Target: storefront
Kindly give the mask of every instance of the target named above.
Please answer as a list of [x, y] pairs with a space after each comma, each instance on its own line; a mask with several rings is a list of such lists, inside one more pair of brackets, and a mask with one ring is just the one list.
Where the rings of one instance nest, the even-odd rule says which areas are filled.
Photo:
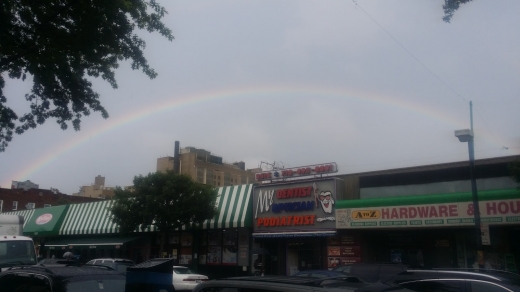
[[[223, 187], [219, 188], [217, 202], [218, 214], [211, 220], [206, 220], [198, 230], [182, 230], [168, 234], [168, 240], [165, 245], [165, 252], [162, 256], [174, 258], [177, 264], [187, 266], [194, 270], [211, 278], [217, 278], [250, 275], [250, 253], [252, 226], [252, 205], [251, 196], [253, 188], [253, 184]], [[158, 247], [158, 242], [156, 237], [157, 244], [154, 248]]]
[[107, 200], [96, 202], [60, 206], [14, 212], [25, 217], [24, 234], [33, 237], [37, 246], [41, 247], [39, 251], [40, 255], [47, 258], [54, 257], [61, 258], [65, 252], [70, 251], [83, 262], [96, 258], [127, 258], [139, 263], [152, 258], [163, 257], [173, 258], [176, 264], [187, 266], [212, 278], [250, 275], [250, 253], [252, 226], [252, 202], [251, 197], [253, 184], [218, 188], [217, 215], [211, 220], [206, 220], [200, 228], [189, 230], [184, 229], [170, 233], [164, 240], [164, 253], [159, 255], [160, 237], [155, 226], [149, 226], [142, 232], [122, 235], [118, 231], [118, 226], [110, 219], [111, 215], [110, 211], [113, 201]]
[[253, 190], [253, 232], [254, 242], [253, 249], [260, 251], [253, 256], [253, 270], [260, 274], [285, 275], [290, 275], [302, 270], [317, 269], [323, 269], [327, 267], [327, 250], [328, 242], [327, 238], [336, 235], [336, 215], [335, 208], [337, 193], [341, 191], [343, 184], [336, 178], [317, 178], [308, 180], [295, 180], [277, 183], [258, 185]]
[[[55, 233], [51, 236], [40, 238], [44, 248], [42, 255], [45, 257], [56, 257], [60, 258], [65, 252], [69, 251], [76, 255], [80, 261], [85, 262], [91, 259], [108, 257], [115, 258], [127, 258], [136, 261], [140, 260], [139, 255], [146, 254], [150, 247], [150, 232], [155, 230], [153, 226], [148, 228], [143, 232], [130, 235], [122, 235], [118, 233], [117, 227], [110, 219], [110, 211], [113, 201], [109, 200], [105, 200], [97, 202], [77, 204], [40, 209], [36, 209], [35, 212], [48, 211], [55, 208], [65, 208], [65, 211]], [[28, 228], [24, 228], [25, 234]]]
[[36, 252], [40, 256], [45, 256], [46, 251], [44, 247], [46, 238], [57, 236], [59, 233], [59, 229], [67, 212], [69, 206], [60, 206], [38, 209], [34, 209], [21, 211], [18, 215], [23, 215], [25, 220], [23, 230], [24, 235], [32, 237], [35, 243]]
[[[476, 245], [473, 206], [471, 192], [459, 193], [339, 201], [337, 205], [337, 227], [339, 236], [347, 236], [355, 238], [360, 242], [359, 261], [401, 262], [413, 266], [439, 268], [465, 268], [477, 265], [481, 267], [516, 271], [520, 254], [518, 244], [520, 237], [520, 192], [517, 188], [505, 190], [483, 191], [478, 193], [481, 218], [481, 233], [482, 247], [479, 251]], [[349, 260], [345, 255], [344, 260]]]

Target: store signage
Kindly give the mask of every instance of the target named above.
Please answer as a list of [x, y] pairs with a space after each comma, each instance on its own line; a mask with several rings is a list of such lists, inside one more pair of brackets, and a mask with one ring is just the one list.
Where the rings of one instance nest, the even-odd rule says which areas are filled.
[[305, 231], [335, 228], [335, 216], [336, 186], [335, 179], [326, 179], [307, 182], [293, 182], [284, 184], [272, 185], [264, 185], [255, 187], [253, 194], [253, 215], [255, 231], [261, 231], [278, 232], [282, 230]]
[[489, 228], [489, 224], [481, 224], [481, 239], [482, 245], [491, 245], [490, 234]]
[[338, 171], [337, 164], [333, 162], [323, 164], [306, 166], [291, 168], [275, 170], [258, 173], [255, 176], [255, 180], [260, 181], [281, 179], [307, 176], [327, 174], [330, 173], [334, 173]]
[[53, 215], [49, 213], [46, 213], [41, 215], [36, 219], [35, 223], [38, 225], [43, 225], [51, 221], [53, 217]]
[[362, 250], [358, 236], [352, 235], [343, 235], [339, 236], [331, 237], [327, 240], [327, 250], [328, 268], [331, 269], [335, 268], [341, 265], [343, 265], [361, 262], [361, 258]]
[[328, 256], [345, 256], [349, 257], [353, 256], [356, 257], [360, 257], [361, 255], [361, 247], [359, 246], [329, 246], [328, 249]]
[[[474, 211], [472, 202], [455, 202], [453, 203], [431, 204], [420, 205], [356, 208], [339, 209], [336, 212], [338, 218], [336, 224], [338, 229], [351, 228], [402, 228], [425, 227], [452, 226], [468, 226], [474, 224]], [[514, 224], [520, 223], [520, 199], [506, 200], [480, 201], [479, 204], [482, 223], [491, 225]]]

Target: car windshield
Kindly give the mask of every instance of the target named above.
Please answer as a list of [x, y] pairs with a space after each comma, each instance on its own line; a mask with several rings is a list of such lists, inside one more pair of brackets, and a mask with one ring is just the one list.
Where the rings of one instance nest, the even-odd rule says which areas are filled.
[[193, 274], [193, 272], [188, 269], [189, 268], [181, 267], [174, 267], [173, 270], [176, 274]]
[[36, 265], [36, 257], [33, 242], [28, 240], [22, 240], [20, 241], [4, 241], [0, 242], [0, 267], [6, 267], [18, 265]]
[[65, 287], [64, 291], [69, 292], [92, 292], [99, 291], [108, 292], [106, 291], [115, 292], [125, 292], [126, 277], [123, 275], [92, 275], [90, 276], [78, 276], [70, 278], [65, 281]]

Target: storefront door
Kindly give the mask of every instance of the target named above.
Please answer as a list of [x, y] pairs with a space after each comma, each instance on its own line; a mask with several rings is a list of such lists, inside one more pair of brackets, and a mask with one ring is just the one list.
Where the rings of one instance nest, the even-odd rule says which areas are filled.
[[318, 269], [323, 269], [322, 257], [323, 251], [321, 247], [321, 241], [318, 239], [312, 239], [314, 240], [309, 240], [289, 241], [287, 247], [288, 251], [287, 254], [287, 272], [289, 276], [299, 271]]

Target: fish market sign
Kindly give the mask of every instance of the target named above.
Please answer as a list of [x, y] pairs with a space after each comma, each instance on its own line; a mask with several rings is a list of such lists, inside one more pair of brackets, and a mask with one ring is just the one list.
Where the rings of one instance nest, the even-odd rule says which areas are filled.
[[[427, 227], [450, 226], [467, 226], [474, 225], [474, 211], [472, 202], [456, 202], [452, 203], [415, 205], [357, 208], [338, 209], [336, 212], [338, 219], [335, 226], [339, 229], [356, 228], [386, 228]], [[520, 199], [513, 199], [511, 200], [503, 200], [481, 201], [479, 203], [482, 223], [491, 225], [514, 224], [520, 223]]]
[[291, 230], [295, 231], [333, 229], [335, 228], [335, 210], [334, 206], [336, 198], [336, 187], [334, 179], [305, 182], [262, 186], [255, 187], [253, 194], [253, 207], [254, 225], [255, 231], [267, 231], [278, 232], [282, 230]]

